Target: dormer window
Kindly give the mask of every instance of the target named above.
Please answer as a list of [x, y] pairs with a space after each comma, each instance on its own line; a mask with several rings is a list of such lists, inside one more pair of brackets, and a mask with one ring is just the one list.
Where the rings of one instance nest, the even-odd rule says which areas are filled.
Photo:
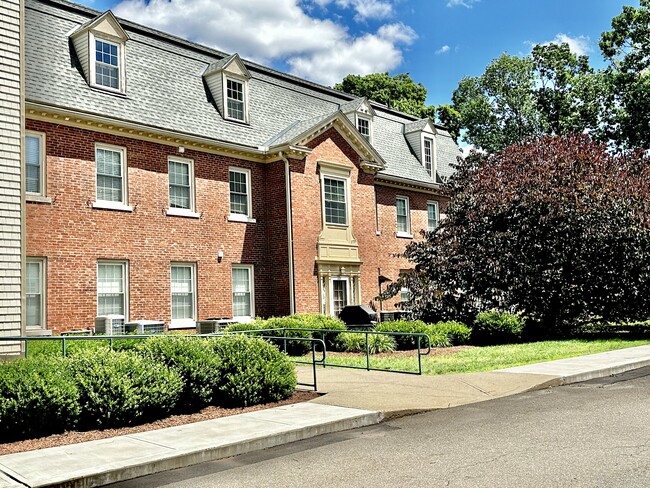
[[97, 85], [119, 90], [120, 88], [119, 50], [120, 46], [110, 41], [95, 39], [95, 81]]
[[423, 142], [423, 163], [426, 170], [430, 177], [432, 176], [433, 164], [433, 143], [432, 139], [424, 137]]
[[233, 54], [209, 65], [203, 73], [203, 77], [208, 88], [211, 99], [217, 109], [224, 119], [245, 123], [249, 123], [249, 82], [252, 77], [238, 54]]
[[126, 56], [126, 51], [125, 47], [129, 37], [111, 12], [108, 11], [78, 27], [70, 36], [79, 62], [87, 82], [90, 86], [113, 92], [125, 94], [126, 90], [126, 78], [125, 74]]
[[227, 87], [226, 91], [227, 107], [227, 117], [235, 120], [244, 121], [246, 120], [245, 106], [246, 108], [244, 89], [244, 82], [228, 78], [227, 78]]
[[371, 132], [371, 123], [370, 119], [362, 116], [357, 115], [357, 128], [361, 135], [363, 135], [368, 142], [370, 142]]

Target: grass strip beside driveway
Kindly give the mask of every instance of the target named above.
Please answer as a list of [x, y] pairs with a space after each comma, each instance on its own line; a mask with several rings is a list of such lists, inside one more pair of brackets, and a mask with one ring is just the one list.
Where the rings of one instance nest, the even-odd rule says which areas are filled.
[[[599, 339], [595, 340], [580, 339], [545, 341], [529, 343], [482, 347], [472, 347], [447, 353], [442, 350], [436, 351], [438, 353], [422, 357], [423, 374], [431, 375], [480, 372], [597, 353], [613, 350], [650, 344], [650, 340]], [[371, 355], [370, 364], [372, 368], [391, 370], [417, 371], [417, 356], [414, 351], [412, 355], [386, 353], [378, 355]], [[366, 359], [364, 354], [346, 354], [328, 353], [327, 364], [365, 367]]]

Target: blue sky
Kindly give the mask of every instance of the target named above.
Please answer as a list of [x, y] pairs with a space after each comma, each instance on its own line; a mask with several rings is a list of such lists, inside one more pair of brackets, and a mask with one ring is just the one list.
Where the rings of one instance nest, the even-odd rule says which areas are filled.
[[348, 73], [366, 74], [372, 72], [409, 73], [414, 80], [424, 84], [429, 93], [427, 104], [450, 103], [453, 91], [464, 76], [479, 76], [490, 61], [504, 52], [517, 55], [527, 55], [536, 43], [567, 41], [575, 52], [589, 55], [593, 67], [604, 67], [598, 46], [601, 32], [611, 29], [611, 19], [621, 13], [623, 5], [639, 6], [637, 0], [230, 0], [75, 0], [98, 10], [112, 9], [117, 15], [230, 53], [237, 52], [243, 57], [330, 86]]

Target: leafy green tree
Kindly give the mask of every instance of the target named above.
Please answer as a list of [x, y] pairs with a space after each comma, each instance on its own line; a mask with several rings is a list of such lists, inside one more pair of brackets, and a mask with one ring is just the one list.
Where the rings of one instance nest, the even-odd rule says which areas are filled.
[[460, 135], [461, 125], [461, 118], [460, 113], [447, 103], [436, 107], [436, 116], [440, 124], [446, 127], [455, 142], [457, 142]]
[[439, 228], [424, 240], [408, 245], [405, 254], [415, 265], [415, 271], [392, 285], [391, 293], [406, 285], [411, 291], [411, 300], [407, 305], [416, 317], [428, 321], [452, 318], [470, 323], [477, 312], [493, 309], [522, 312], [547, 333], [565, 330], [581, 320], [604, 319], [647, 319], [650, 312], [650, 157], [642, 151], [614, 154], [585, 135], [544, 136], [536, 141], [512, 145], [500, 153], [489, 155], [472, 154], [461, 163], [448, 188], [451, 201]]
[[640, 0], [638, 8], [624, 6], [621, 14], [612, 20], [612, 30], [602, 34], [600, 44], [602, 54], [610, 63], [610, 67], [605, 73], [612, 88], [609, 104], [613, 108], [607, 128], [609, 138], [623, 145], [632, 146], [650, 147], [650, 0]]
[[366, 97], [400, 111], [422, 118], [428, 117], [435, 118], [435, 107], [425, 105], [427, 90], [421, 83], [415, 83], [407, 73], [399, 74], [391, 77], [388, 73], [376, 73], [363, 76], [357, 75], [346, 75], [341, 83], [337, 83], [333, 88], [361, 97]]
[[534, 62], [529, 58], [521, 58], [504, 54], [489, 64], [481, 77], [468, 77], [461, 80], [452, 97], [453, 107], [460, 114], [461, 126], [465, 130], [464, 139], [475, 146], [489, 152], [495, 152], [511, 144], [529, 137], [537, 137], [543, 133], [542, 117], [533, 94], [535, 86], [534, 71]]
[[460, 127], [465, 130], [463, 139], [479, 148], [491, 153], [497, 152], [511, 144], [543, 135], [561, 135], [586, 132], [597, 138], [604, 138], [603, 121], [606, 115], [611, 85], [602, 73], [595, 73], [589, 65], [588, 56], [578, 56], [571, 52], [567, 43], [559, 44], [538, 45], [533, 48], [531, 55], [522, 58], [505, 54], [494, 60], [481, 76], [462, 79], [453, 95], [453, 106], [460, 114]]

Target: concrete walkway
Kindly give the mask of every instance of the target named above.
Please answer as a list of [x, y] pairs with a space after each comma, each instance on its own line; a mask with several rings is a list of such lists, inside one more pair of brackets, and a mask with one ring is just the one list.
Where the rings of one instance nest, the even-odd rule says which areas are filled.
[[[490, 372], [439, 376], [420, 376], [327, 367], [317, 369], [319, 391], [326, 394], [308, 403], [296, 404], [192, 424], [108, 439], [15, 454], [0, 456], [0, 488], [60, 486], [73, 487], [99, 486], [167, 470], [232, 456], [333, 432], [375, 424], [387, 417], [478, 402], [533, 390], [607, 376], [650, 365], [650, 345]], [[311, 368], [299, 368], [299, 375], [303, 381], [311, 381]]]

